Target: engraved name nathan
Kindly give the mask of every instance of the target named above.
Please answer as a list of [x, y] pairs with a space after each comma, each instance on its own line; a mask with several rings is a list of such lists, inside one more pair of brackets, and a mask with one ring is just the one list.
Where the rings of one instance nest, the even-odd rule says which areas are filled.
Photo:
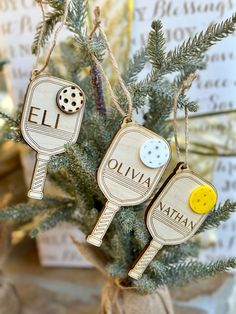
[[158, 206], [155, 210], [161, 212], [169, 218], [174, 221], [192, 231], [196, 226], [195, 222], [193, 221], [188, 217], [186, 217], [186, 216], [175, 209], [166, 204], [163, 204], [161, 201]]

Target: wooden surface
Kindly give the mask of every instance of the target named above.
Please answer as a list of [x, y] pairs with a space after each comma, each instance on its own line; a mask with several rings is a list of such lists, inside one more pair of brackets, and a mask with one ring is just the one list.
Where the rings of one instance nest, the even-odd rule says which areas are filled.
[[65, 151], [65, 144], [70, 144], [75, 143], [78, 137], [83, 116], [85, 97], [83, 92], [80, 87], [70, 82], [58, 78], [47, 76], [39, 76], [32, 81], [28, 87], [21, 121], [21, 128], [22, 134], [25, 140], [38, 154], [31, 186], [28, 196], [32, 198], [42, 199], [43, 195], [43, 191], [47, 169], [47, 164], [51, 156]]
[[[150, 197], [161, 178], [171, 156], [169, 144], [160, 136], [142, 126], [131, 122], [123, 124], [121, 128], [117, 133], [109, 147], [99, 167], [97, 177], [98, 183], [100, 188], [108, 200], [99, 219], [92, 232], [86, 240], [93, 245], [100, 246], [103, 238], [119, 207], [122, 206], [136, 205], [142, 203]], [[160, 161], [162, 154], [166, 161], [162, 166], [155, 168], [144, 163], [141, 159], [140, 154], [143, 146], [149, 139], [154, 139], [165, 145], [166, 150], [161, 150], [158, 154]]]
[[154, 198], [147, 210], [147, 216], [146, 221], [147, 227], [153, 239], [149, 246], [130, 271], [129, 276], [135, 279], [140, 279], [143, 273], [163, 245], [174, 245], [182, 243], [188, 240], [194, 235], [206, 218], [208, 214], [198, 214], [191, 209], [189, 200], [193, 191], [194, 191], [200, 186], [208, 186], [214, 189], [212, 185], [189, 169], [181, 169], [181, 165], [176, 172], [168, 178], [164, 185]]

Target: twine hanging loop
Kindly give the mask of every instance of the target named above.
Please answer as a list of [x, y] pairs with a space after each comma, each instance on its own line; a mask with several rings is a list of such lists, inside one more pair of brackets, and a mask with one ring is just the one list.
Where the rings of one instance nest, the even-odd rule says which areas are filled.
[[101, 12], [99, 7], [97, 6], [94, 11], [94, 17], [95, 15], [94, 23], [94, 27], [92, 31], [90, 33], [88, 38], [91, 40], [93, 36], [97, 29], [98, 29], [103, 40], [105, 44], [108, 55], [111, 61], [112, 66], [117, 76], [119, 84], [127, 100], [128, 106], [128, 112], [126, 113], [120, 105], [118, 100], [117, 97], [113, 91], [112, 87], [108, 78], [100, 62], [94, 54], [93, 52], [92, 54], [92, 58], [96, 65], [103, 79], [107, 86], [110, 95], [112, 100], [112, 102], [118, 111], [124, 119], [123, 121], [132, 121], [132, 107], [133, 109], [132, 99], [131, 95], [121, 75], [118, 64], [114, 56], [109, 42], [105, 32], [102, 26], [101, 19]]
[[[195, 73], [191, 73], [183, 82], [179, 89], [174, 96], [173, 105], [173, 121], [174, 137], [177, 156], [179, 161], [181, 160], [180, 151], [180, 147], [178, 139], [177, 121], [178, 101], [181, 95], [183, 95], [191, 86], [193, 81], [197, 78], [197, 74]], [[188, 167], [188, 163], [189, 143], [189, 122], [188, 109], [186, 105], [184, 109], [185, 111], [185, 120], [184, 118], [185, 124], [185, 167], [187, 168]]]

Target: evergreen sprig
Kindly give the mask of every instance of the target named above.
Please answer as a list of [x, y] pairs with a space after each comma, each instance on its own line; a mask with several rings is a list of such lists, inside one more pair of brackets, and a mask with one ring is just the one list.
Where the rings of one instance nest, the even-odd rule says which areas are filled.
[[198, 231], [198, 232], [202, 232], [209, 229], [213, 228], [217, 228], [220, 224], [222, 222], [227, 221], [230, 217], [232, 213], [236, 212], [236, 202], [232, 202], [228, 200], [221, 206], [220, 204], [218, 207], [219, 208], [215, 210], [210, 213]]
[[165, 43], [166, 43], [164, 35], [162, 29], [162, 25], [161, 21], [157, 20], [158, 21], [153, 21], [151, 27], [152, 29], [149, 34], [149, 37], [147, 45], [147, 51], [149, 55], [149, 59], [155, 70], [159, 71], [162, 67], [165, 60]]
[[140, 280], [135, 282], [137, 288], [140, 293], [143, 294], [151, 293], [155, 292], [157, 288], [163, 285], [174, 286], [181, 286], [196, 280], [214, 276], [222, 272], [228, 271], [232, 269], [236, 268], [236, 258], [231, 258], [227, 260], [220, 260], [206, 264], [201, 263], [196, 261], [192, 261], [169, 266], [166, 266], [160, 263], [156, 265], [156, 269], [149, 267], [150, 271], [149, 274], [144, 274]]
[[7, 207], [1, 210], [0, 213], [0, 220], [12, 220], [18, 223], [22, 223], [27, 222], [43, 211], [44, 211], [45, 207], [44, 204], [24, 203], [26, 204], [20, 204], [13, 206]]
[[18, 129], [19, 125], [19, 122], [7, 114], [1, 111], [0, 112], [0, 118], [4, 119], [11, 127], [17, 127]]
[[1, 59], [0, 62], [0, 71], [3, 69], [4, 65], [8, 63], [8, 61], [6, 60]]
[[168, 52], [167, 55], [166, 60], [162, 67], [160, 71], [163, 73], [168, 73], [184, 69], [183, 68], [183, 65], [188, 65], [190, 61], [194, 60], [199, 62], [203, 58], [206, 51], [212, 46], [226, 37], [232, 34], [235, 31], [236, 15], [235, 13], [232, 17], [223, 22], [219, 24], [214, 24], [209, 26], [206, 31], [202, 31], [201, 33], [196, 35], [191, 39], [189, 39], [172, 51]]
[[[45, 27], [44, 34], [43, 38], [41, 42], [41, 46], [43, 47], [51, 35], [54, 29], [56, 24], [58, 23], [61, 18], [62, 11], [60, 10], [56, 10], [46, 14], [45, 19]], [[34, 39], [32, 46], [32, 52], [33, 54], [37, 54], [38, 53], [37, 46], [38, 48], [38, 43], [40, 36], [41, 30], [42, 32], [43, 22], [39, 23], [36, 29], [36, 31]]]
[[57, 208], [54, 210], [40, 221], [35, 228], [32, 229], [30, 233], [30, 236], [34, 238], [35, 237], [41, 232], [44, 232], [51, 229], [57, 225], [58, 223], [67, 221], [73, 218], [73, 214], [75, 210], [74, 203], [72, 206], [68, 206], [68, 203], [66, 207]]
[[190, 282], [194, 280], [199, 279], [205, 278], [210, 276], [214, 276], [221, 272], [228, 271], [236, 267], [236, 258], [231, 258], [227, 260], [220, 260], [206, 264], [201, 263], [193, 261], [179, 264], [174, 267], [168, 267], [166, 270], [166, 275], [165, 284], [178, 285], [182, 285]]

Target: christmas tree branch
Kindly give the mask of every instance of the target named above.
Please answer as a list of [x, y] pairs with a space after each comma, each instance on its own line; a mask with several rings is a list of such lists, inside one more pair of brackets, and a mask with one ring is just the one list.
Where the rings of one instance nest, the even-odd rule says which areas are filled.
[[48, 213], [44, 219], [41, 218], [41, 220], [37, 225], [37, 226], [32, 229], [30, 233], [30, 236], [33, 238], [37, 236], [40, 232], [44, 232], [51, 229], [61, 222], [66, 221], [69, 219], [72, 219], [73, 214], [75, 210], [74, 203], [73, 206], [68, 206], [68, 205], [65, 207], [60, 206], [60, 207], [55, 209], [52, 213]]
[[42, 204], [30, 203], [26, 203], [24, 204], [20, 204], [13, 206], [7, 207], [3, 209], [0, 210], [0, 221], [11, 220], [15, 221], [17, 223], [21, 223], [29, 221], [29, 220], [46, 210], [45, 205], [41, 203]]
[[[164, 248], [161, 250], [160, 255], [156, 257], [156, 260], [161, 263], [165, 265], [171, 264], [175, 264], [183, 261], [187, 258], [192, 257], [197, 257], [199, 252], [199, 244], [197, 243], [191, 242], [187, 242], [182, 244], [168, 247], [168, 249]], [[152, 262], [155, 263], [155, 262], [156, 261]]]
[[[76, 34], [80, 41], [84, 41], [85, 35], [84, 27], [85, 23], [86, 13], [86, 5], [84, 0], [71, 0], [70, 3], [67, 21], [68, 28]], [[48, 12], [45, 17], [45, 28], [43, 36], [41, 42], [41, 46], [43, 47], [51, 35], [57, 23], [60, 21], [64, 11], [64, 1], [47, 0], [43, 2], [48, 5], [52, 7], [52, 11]], [[40, 38], [40, 34], [44, 23], [40, 23], [37, 28], [35, 36], [32, 47], [32, 51], [35, 55], [37, 52], [38, 42]]]
[[227, 221], [230, 217], [232, 213], [236, 212], [236, 202], [230, 202], [228, 199], [224, 204], [223, 206], [219, 205], [217, 210], [212, 211], [208, 216], [207, 218], [198, 231], [199, 233], [209, 229], [218, 227], [222, 222]]
[[189, 64], [189, 60], [200, 60], [203, 58], [204, 54], [211, 46], [232, 34], [235, 30], [236, 14], [233, 14], [232, 17], [219, 24], [214, 24], [209, 26], [206, 31], [196, 35], [193, 38], [186, 41], [181, 45], [176, 48], [172, 53], [172, 51], [167, 53], [166, 59], [160, 71], [162, 74], [184, 69], [183, 68], [183, 65]]
[[162, 25], [161, 21], [157, 20], [159, 21], [153, 21], [151, 27], [152, 29], [149, 34], [148, 42], [147, 47], [147, 51], [149, 55], [149, 59], [155, 70], [158, 71], [162, 68], [163, 64], [165, 61], [165, 44], [166, 44], [164, 35], [162, 29]]
[[16, 122], [16, 120], [5, 113], [1, 111], [0, 112], [0, 118], [3, 118], [9, 125], [9, 126], [17, 128], [19, 128], [19, 124], [17, 120]]
[[150, 274], [143, 275], [142, 279], [141, 279], [132, 283], [137, 288], [139, 292], [143, 294], [150, 293], [154, 293], [158, 287], [163, 285], [180, 286], [191, 282], [194, 280], [201, 279], [213, 276], [223, 272], [228, 271], [233, 268], [236, 268], [236, 258], [232, 258], [227, 260], [221, 260], [207, 264], [205, 264], [194, 261], [187, 262], [169, 266], [164, 266], [159, 264], [157, 269], [155, 271], [152, 269]]
[[181, 264], [177, 265], [174, 267], [168, 267], [166, 270], [166, 279], [163, 278], [163, 284], [178, 285], [185, 284], [197, 279], [205, 278], [210, 276], [214, 276], [222, 272], [228, 271], [233, 268], [236, 268], [236, 258], [232, 258], [227, 260], [220, 260], [207, 264], [196, 262], [188, 262]]
[[143, 48], [139, 50], [141, 51], [137, 51], [130, 60], [129, 63], [127, 70], [123, 76], [124, 78], [125, 83], [128, 85], [136, 82], [137, 80], [138, 74], [143, 70], [145, 66], [148, 61], [148, 56], [145, 48]]

